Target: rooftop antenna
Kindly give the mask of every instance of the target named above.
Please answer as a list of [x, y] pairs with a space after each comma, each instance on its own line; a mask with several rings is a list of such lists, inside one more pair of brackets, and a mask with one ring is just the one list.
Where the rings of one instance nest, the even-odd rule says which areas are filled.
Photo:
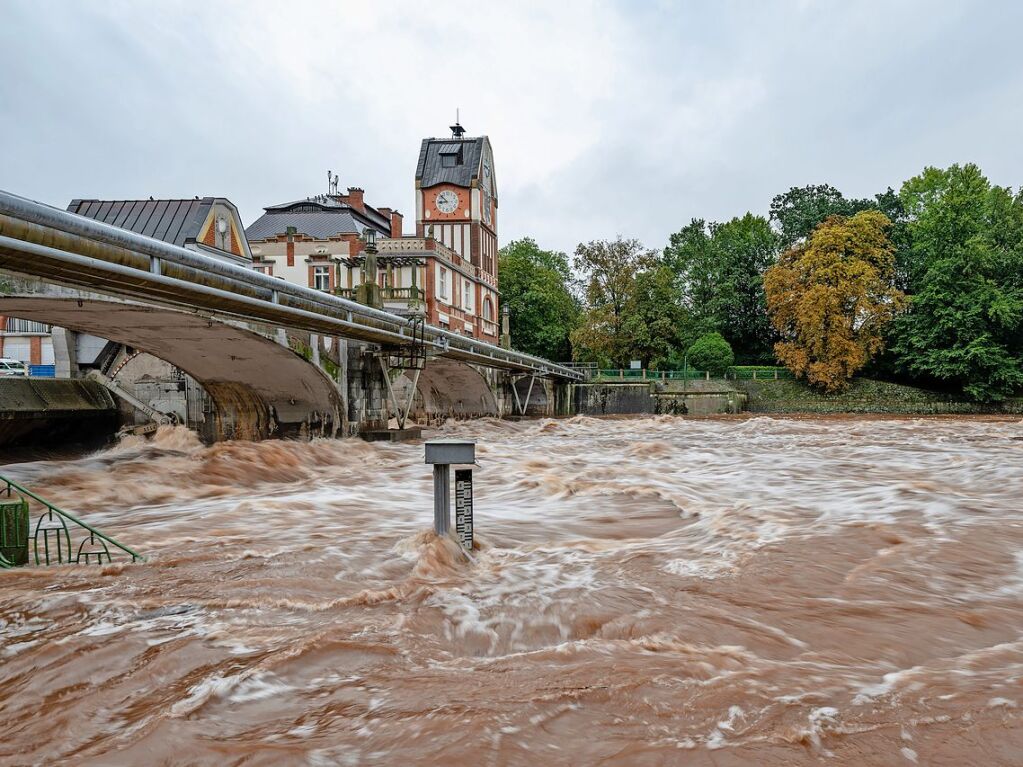
[[459, 110], [460, 109], [456, 108], [456, 120], [454, 125], [450, 126], [452, 133], [452, 138], [461, 139], [465, 133], [465, 129], [460, 125], [459, 116]]
[[336, 195], [338, 189], [339, 177], [336, 173], [332, 175], [332, 170], [327, 170], [328, 180], [328, 195]]

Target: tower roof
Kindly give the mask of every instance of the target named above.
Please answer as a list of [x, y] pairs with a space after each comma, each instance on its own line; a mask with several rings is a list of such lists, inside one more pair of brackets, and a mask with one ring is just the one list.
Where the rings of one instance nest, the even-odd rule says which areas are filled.
[[[481, 172], [481, 162], [485, 155], [491, 156], [488, 136], [472, 137], [443, 139], [429, 138], [422, 141], [421, 150], [417, 166], [415, 179], [418, 187], [425, 188], [444, 183], [449, 183], [465, 187], [471, 186], [474, 180], [478, 180]], [[458, 161], [454, 164], [445, 163], [442, 157], [454, 155]]]

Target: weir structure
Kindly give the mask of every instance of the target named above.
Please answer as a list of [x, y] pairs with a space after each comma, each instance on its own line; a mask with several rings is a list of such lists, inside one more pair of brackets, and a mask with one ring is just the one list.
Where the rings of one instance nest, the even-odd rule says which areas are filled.
[[215, 438], [257, 439], [275, 436], [334, 436], [387, 427], [392, 411], [401, 426], [411, 411], [441, 417], [526, 413], [531, 406], [551, 415], [559, 386], [583, 380], [579, 371], [310, 288], [306, 288], [187, 249], [0, 191], [0, 313], [106, 338], [151, 353], [188, 373], [205, 388], [215, 407]]

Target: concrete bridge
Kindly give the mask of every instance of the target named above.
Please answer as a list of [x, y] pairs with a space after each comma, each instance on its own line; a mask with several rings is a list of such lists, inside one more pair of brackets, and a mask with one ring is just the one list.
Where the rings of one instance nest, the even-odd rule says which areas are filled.
[[0, 313], [95, 335], [151, 353], [188, 373], [206, 389], [215, 406], [216, 437], [251, 439], [279, 436], [330, 436], [386, 427], [392, 412], [402, 422], [406, 414], [471, 416], [553, 411], [565, 383], [582, 380], [579, 372], [530, 355], [502, 348], [337, 297], [295, 285], [211, 257], [0, 191]]

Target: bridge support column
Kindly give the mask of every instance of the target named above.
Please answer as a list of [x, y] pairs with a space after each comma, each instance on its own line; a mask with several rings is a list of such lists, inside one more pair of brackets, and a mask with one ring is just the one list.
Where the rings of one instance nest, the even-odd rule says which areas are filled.
[[62, 327], [54, 326], [50, 329], [54, 353], [55, 377], [59, 379], [77, 378], [79, 371], [77, 361], [77, 333]]
[[387, 428], [386, 385], [383, 380], [381, 367], [374, 353], [364, 345], [349, 345], [348, 356], [348, 373], [347, 378], [349, 430], [353, 433], [367, 430]]

